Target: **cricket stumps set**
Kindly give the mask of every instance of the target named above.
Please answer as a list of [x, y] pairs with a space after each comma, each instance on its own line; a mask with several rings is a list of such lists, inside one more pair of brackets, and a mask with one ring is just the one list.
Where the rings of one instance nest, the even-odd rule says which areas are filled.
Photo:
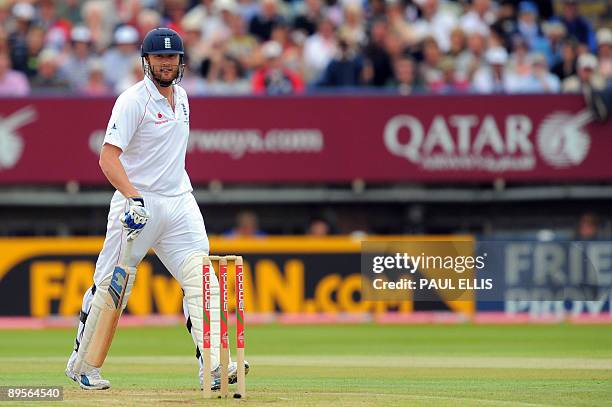
[[[234, 262], [235, 274], [236, 334], [237, 391], [233, 396], [237, 398], [246, 397], [244, 339], [245, 330], [244, 317], [244, 285], [243, 260], [241, 256], [230, 255], [224, 256], [211, 256], [204, 256], [203, 269], [203, 310], [204, 314], [203, 321], [203, 350], [204, 366], [211, 366], [211, 272], [214, 272], [213, 264], [218, 262], [219, 278], [220, 312], [220, 362], [221, 366], [220, 389], [220, 397], [229, 397], [228, 371], [229, 365], [228, 303], [228, 262]], [[212, 397], [211, 384], [211, 374], [205, 374], [203, 383], [204, 397]]]

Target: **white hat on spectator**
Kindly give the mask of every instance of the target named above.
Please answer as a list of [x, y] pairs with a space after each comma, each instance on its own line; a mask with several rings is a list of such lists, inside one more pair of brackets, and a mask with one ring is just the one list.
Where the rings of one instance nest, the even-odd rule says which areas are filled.
[[51, 48], [44, 48], [40, 53], [38, 57], [39, 64], [40, 63], [54, 62], [58, 59], [59, 53], [55, 50]]
[[72, 28], [71, 33], [71, 40], [75, 42], [80, 42], [89, 43], [91, 40], [91, 33], [89, 29], [85, 26], [80, 25], [82, 26], [76, 26]]
[[596, 37], [597, 43], [598, 46], [605, 45], [612, 45], [612, 31], [608, 28], [602, 28], [597, 31]]
[[34, 7], [29, 3], [22, 2], [16, 3], [13, 7], [12, 12], [15, 17], [25, 20], [29, 21], [33, 20], [36, 11]]
[[282, 48], [281, 44], [275, 41], [269, 41], [264, 44], [262, 48], [262, 52], [265, 58], [268, 59], [272, 59], [280, 57], [282, 54]]
[[543, 53], [535, 53], [530, 56], [530, 61], [532, 65], [537, 65], [548, 66], [548, 63], [546, 57]]
[[597, 68], [598, 61], [596, 56], [592, 54], [583, 54], [578, 57], [577, 65], [578, 69], [593, 69], [593, 70]]
[[567, 32], [567, 30], [564, 24], [560, 21], [554, 20], [555, 21], [543, 22], [542, 24], [542, 28], [543, 32], [547, 35], [554, 35], [565, 36]]
[[487, 50], [485, 57], [487, 62], [492, 65], [505, 65], [508, 60], [508, 54], [505, 48], [499, 46], [497, 47], [493, 47]]
[[119, 45], [128, 44], [135, 44], [139, 42], [139, 35], [137, 29], [129, 25], [125, 25], [118, 28], [115, 33], [114, 36], [115, 43]]
[[307, 37], [303, 30], [299, 29], [297, 30], [293, 30], [291, 33], [291, 39], [296, 45], [300, 46], [304, 45], [305, 41], [306, 41]]
[[341, 2], [340, 2], [343, 8], [358, 8], [361, 10], [363, 10], [363, 5], [361, 1], [357, 0], [341, 0]]
[[216, 8], [219, 12], [223, 11], [227, 11], [233, 14], [237, 14], [239, 10], [238, 5], [235, 0], [216, 0], [214, 4]]
[[181, 26], [182, 30], [186, 32], [195, 31], [201, 31], [202, 29], [202, 24], [198, 15], [192, 14], [187, 14], [181, 21]]

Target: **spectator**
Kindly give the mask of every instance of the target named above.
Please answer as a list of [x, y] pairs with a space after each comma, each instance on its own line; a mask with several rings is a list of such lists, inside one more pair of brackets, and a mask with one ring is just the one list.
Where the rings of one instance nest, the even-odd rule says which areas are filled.
[[39, 26], [34, 26], [27, 32], [26, 43], [27, 49], [24, 70], [24, 72], [30, 79], [37, 74], [39, 62], [39, 57], [44, 45], [44, 32]]
[[57, 8], [55, 0], [39, 0], [38, 5], [38, 18], [36, 22], [46, 33], [45, 40], [45, 48], [53, 47], [59, 52], [70, 37], [71, 26], [70, 22], [57, 17], [56, 12]]
[[[138, 27], [139, 25], [138, 20], [143, 11], [148, 10], [155, 11], [151, 9], [143, 9], [144, 4], [147, 1], [135, 0], [122, 0], [116, 3], [117, 15], [121, 23]], [[143, 32], [143, 37], [145, 36], [148, 31]]]
[[441, 80], [431, 84], [430, 87], [430, 91], [434, 93], [446, 94], [453, 93], [466, 92], [470, 90], [470, 83], [468, 80], [455, 70], [455, 64], [451, 58], [446, 57], [442, 59], [438, 66], [442, 74]]
[[26, 76], [21, 72], [11, 69], [9, 56], [5, 53], [0, 53], [0, 96], [4, 97], [11, 96], [9, 97], [18, 96], [25, 96], [29, 94], [30, 90], [29, 83]]
[[466, 50], [466, 37], [464, 32], [458, 26], [451, 31], [450, 36], [450, 47], [448, 51], [448, 55], [454, 60]]
[[112, 41], [112, 35], [116, 20], [116, 15], [112, 2], [104, 0], [89, 0], [84, 3], [82, 10], [82, 15], [84, 23], [90, 31], [95, 52], [99, 53], [107, 49]]
[[283, 54], [288, 51], [294, 46], [291, 40], [290, 35], [290, 26], [284, 23], [282, 23], [275, 26], [272, 31], [271, 36], [271, 41], [278, 42], [281, 46], [283, 50]]
[[274, 29], [271, 36], [272, 40], [281, 44], [283, 50], [282, 57], [284, 66], [302, 76], [305, 71], [302, 58], [303, 52], [303, 46], [305, 41], [305, 37], [302, 31], [295, 31], [293, 34], [289, 31], [291, 26], [284, 24], [279, 24]]
[[329, 222], [322, 217], [318, 217], [312, 219], [309, 224], [307, 230], [307, 235], [313, 237], [322, 237], [327, 236], [331, 234], [331, 226]]
[[335, 31], [332, 21], [327, 18], [319, 22], [317, 33], [307, 38], [304, 47], [304, 53], [303, 57], [306, 70], [306, 78], [308, 82], [316, 81], [330, 62], [337, 51], [337, 47]]
[[363, 11], [361, 6], [356, 3], [350, 3], [344, 7], [344, 12], [345, 18], [344, 22], [340, 27], [338, 31], [338, 36], [345, 39], [351, 47], [365, 45], [366, 41], [365, 26], [363, 19]]
[[130, 72], [133, 59], [140, 56], [139, 45], [139, 35], [137, 30], [131, 26], [124, 25], [118, 28], [114, 35], [114, 42], [115, 46], [107, 50], [102, 57], [103, 63], [106, 68], [105, 73], [105, 80], [113, 87]]
[[432, 36], [436, 41], [440, 49], [445, 53], [449, 51], [451, 47], [451, 33], [458, 23], [457, 18], [452, 14], [440, 9], [438, 0], [418, 0], [417, 3], [421, 12], [421, 17], [415, 22], [414, 27], [418, 40], [422, 40], [427, 37]]
[[308, 37], [316, 33], [318, 21], [324, 19], [322, 0], [306, 0], [303, 2], [304, 10], [299, 13], [294, 19], [292, 24], [295, 29], [304, 31]]
[[609, 84], [612, 79], [612, 31], [608, 28], [601, 28], [597, 33], [597, 55], [599, 63], [599, 67], [598, 72], [606, 82]]
[[[112, 95], [112, 91], [106, 84], [104, 80], [104, 67], [102, 63], [99, 59], [92, 59], [87, 63], [88, 73], [87, 82], [79, 88], [80, 93], [85, 96], [99, 97]], [[141, 67], [138, 68], [142, 71]]]
[[188, 0], [164, 0], [163, 3], [163, 19], [162, 17], [163, 26], [167, 27], [176, 31], [182, 35], [181, 27], [180, 24], [186, 12]]
[[471, 81], [475, 72], [485, 63], [485, 57], [486, 45], [485, 38], [480, 32], [473, 32], [468, 35], [468, 48], [456, 58], [456, 72], [468, 80]]
[[576, 74], [576, 60], [577, 62], [576, 44], [575, 40], [572, 39], [563, 41], [561, 48], [561, 60], [553, 66], [552, 71], [562, 81], [567, 78]]
[[386, 11], [386, 5], [388, 0], [368, 0], [368, 7], [367, 18], [368, 22], [371, 22], [385, 19]]
[[530, 50], [547, 54], [550, 54], [550, 46], [540, 27], [538, 20], [538, 9], [534, 3], [527, 1], [522, 1], [519, 5], [518, 34], [527, 42], [527, 44]]
[[478, 33], [484, 36], [488, 35], [490, 29], [489, 27], [495, 22], [496, 18], [495, 14], [492, 9], [491, 0], [472, 0], [471, 6], [468, 12], [460, 18], [460, 26], [464, 32], [468, 33], [468, 35], [472, 33]]
[[271, 41], [266, 43], [262, 46], [262, 52], [265, 58], [265, 62], [263, 66], [256, 70], [252, 78], [252, 89], [254, 93], [259, 94], [277, 95], [295, 93], [301, 93], [304, 89], [304, 84], [301, 78], [294, 72], [284, 67], [282, 60], [282, 48], [280, 44]]
[[38, 70], [36, 76], [31, 80], [31, 84], [33, 92], [41, 94], [62, 94], [69, 90], [69, 85], [67, 81], [63, 79], [59, 73], [58, 58], [59, 56], [57, 52], [51, 48], [47, 48], [40, 53]]
[[577, 64], [577, 74], [567, 78], [563, 81], [562, 86], [563, 92], [570, 93], [575, 93], [582, 92], [585, 86], [600, 90], [605, 87], [605, 82], [601, 76], [596, 71], [598, 65], [598, 61], [596, 56], [592, 54], [583, 54], [579, 56]]
[[138, 31], [141, 38], [143, 38], [150, 31], [155, 28], [160, 27], [161, 23], [161, 16], [156, 10], [148, 9], [142, 9], [137, 15], [135, 19], [136, 27]]
[[60, 73], [69, 83], [72, 89], [76, 91], [82, 90], [89, 81], [90, 73], [89, 61], [94, 57], [92, 50], [92, 44], [90, 31], [84, 26], [76, 26], [71, 31], [71, 51], [60, 67]]
[[388, 88], [393, 90], [401, 95], [409, 95], [420, 92], [420, 87], [416, 82], [415, 65], [413, 60], [408, 57], [403, 57], [396, 60], [393, 65], [393, 76], [387, 84]]
[[387, 0], [386, 13], [386, 17], [389, 28], [394, 34], [398, 35], [404, 45], [404, 46], [411, 47], [417, 44], [418, 40], [417, 34], [414, 27], [408, 23], [405, 17], [403, 4], [401, 0]]
[[580, 43], [585, 44], [589, 47], [590, 51], [596, 51], [596, 40], [594, 31], [589, 21], [579, 13], [577, 0], [563, 0], [562, 14], [559, 18], [561, 22], [565, 25], [567, 32], [570, 37], [575, 38]]
[[598, 218], [595, 214], [591, 213], [585, 213], [580, 217], [576, 231], [576, 240], [582, 241], [595, 240], [599, 239], [600, 235], [599, 228], [599, 222]]
[[256, 37], [246, 32], [246, 27], [242, 17], [235, 15], [230, 22], [230, 26], [231, 34], [226, 44], [226, 54], [240, 62], [242, 67], [249, 69], [255, 68], [258, 64], [256, 60], [256, 52], [258, 48], [258, 43]]
[[260, 9], [259, 6], [259, 0], [237, 0], [239, 5], [239, 14], [243, 21], [248, 23], [252, 20], [254, 16], [258, 14]]
[[225, 237], [238, 238], [246, 238], [261, 237], [265, 236], [265, 233], [259, 229], [259, 224], [257, 216], [254, 212], [250, 211], [242, 211], [237, 215], [236, 222], [236, 226], [231, 230], [225, 233]]
[[71, 25], [78, 25], [82, 23], [81, 9], [85, 0], [64, 0], [58, 2], [56, 6], [57, 8], [57, 15], [61, 18], [69, 21]]
[[[525, 92], [555, 91], [557, 81], [542, 69], [547, 66], [564, 83], [563, 88], [581, 89], [581, 77], [589, 77], [589, 83], [597, 85], [612, 81], [612, 30], [604, 28], [594, 35], [591, 25], [579, 12], [579, 1], [560, 0], [560, 16], [544, 23], [552, 1], [490, 0], [371, 0], [365, 3], [360, 0], [305, 0], [299, 4], [274, 0], [262, 0], [260, 4], [253, 0], [65, 0], [9, 0], [0, 4], [0, 51], [10, 55], [13, 69], [22, 71], [31, 79], [38, 75], [40, 50], [52, 48], [59, 52], [54, 59], [59, 68], [59, 76], [69, 82], [71, 89], [80, 92], [93, 75], [94, 94], [103, 88], [97, 82], [97, 68], [90, 72], [90, 59], [102, 54], [106, 84], [114, 90], [126, 87], [119, 80], [130, 78], [131, 58], [139, 55], [140, 35], [161, 24], [169, 25], [183, 32], [190, 65], [183, 84], [192, 86], [195, 93], [235, 92], [241, 94], [247, 82], [258, 85], [258, 92], [278, 93], [300, 91], [306, 82], [318, 86], [396, 86], [401, 66], [408, 94], [420, 86], [434, 93], [464, 91], [466, 84], [480, 87], [482, 77], [499, 74], [499, 83], [489, 85], [490, 91]], [[486, 50], [504, 47], [511, 55], [504, 69], [488, 64], [485, 58]], [[577, 55], [589, 54], [596, 40], [597, 64], [591, 75], [589, 58], [583, 59], [583, 73], [575, 71]], [[270, 47], [261, 46], [267, 40], [280, 44], [281, 56], [271, 58]], [[70, 30], [71, 24], [82, 19], [84, 23]], [[406, 63], [407, 55], [420, 62]], [[580, 40], [574, 44], [568, 41], [572, 36]], [[283, 25], [285, 15], [292, 26]], [[541, 61], [540, 54], [545, 54], [546, 62]], [[458, 14], [464, 4], [464, 15]]]
[[283, 22], [283, 19], [279, 13], [277, 0], [261, 0], [260, 6], [261, 6], [260, 12], [251, 19], [249, 26], [249, 32], [255, 36], [261, 41], [267, 41], [271, 38], [271, 34], [274, 26]]
[[530, 57], [532, 65], [531, 73], [526, 81], [520, 81], [520, 91], [527, 93], [557, 93], [560, 91], [561, 85], [559, 78], [550, 72], [548, 68], [547, 60], [544, 54], [536, 53]]
[[214, 4], [216, 2], [213, 0], [201, 0], [199, 3], [188, 11], [183, 18], [183, 21], [187, 21], [200, 24], [200, 31], [202, 34], [202, 38], [206, 39], [208, 35], [207, 29], [209, 25], [209, 19], [217, 18], [217, 11]]
[[337, 56], [331, 61], [325, 70], [318, 84], [319, 87], [356, 87], [361, 83], [362, 79], [363, 62], [361, 57], [356, 51], [354, 47], [350, 45], [347, 40], [343, 39], [339, 42], [338, 52]]
[[231, 35], [231, 26], [233, 17], [238, 16], [239, 12], [238, 6], [235, 0], [217, 0], [215, 3], [211, 14], [206, 17], [206, 22], [203, 26], [203, 39], [207, 41], [226, 41]]
[[[16, 70], [23, 72], [29, 75], [28, 63], [29, 57], [27, 40], [29, 31], [35, 16], [35, 9], [30, 3], [20, 2], [14, 5], [12, 9], [12, 14], [14, 17], [14, 26], [9, 35], [8, 40], [11, 51], [11, 57], [12, 67]], [[41, 40], [40, 49], [43, 44]]]
[[370, 40], [364, 51], [365, 58], [364, 67], [364, 76], [367, 83], [372, 86], [381, 87], [386, 85], [393, 75], [390, 57], [385, 48], [385, 44], [388, 30], [384, 20], [377, 20], [372, 25], [370, 32]]
[[443, 57], [443, 55], [436, 41], [433, 37], [428, 37], [423, 42], [422, 49], [423, 47], [423, 60], [420, 65], [420, 69], [419, 76], [427, 89], [429, 90], [441, 87], [444, 82], [444, 74], [440, 68]]
[[512, 72], [515, 77], [526, 79], [531, 75], [532, 71], [532, 63], [530, 59], [530, 50], [527, 42], [521, 37], [517, 37], [514, 42], [514, 51], [511, 55], [508, 68]]
[[[136, 84], [144, 79], [144, 73], [142, 65], [142, 58], [139, 56], [133, 56], [130, 62], [130, 71], [114, 85], [114, 94], [120, 94], [132, 86]], [[97, 64], [92, 66], [97, 68]]]
[[514, 90], [512, 76], [508, 72], [505, 66], [508, 61], [508, 54], [504, 47], [496, 47], [488, 50], [486, 54], [486, 58], [487, 64], [478, 69], [474, 75], [472, 84], [473, 88], [476, 92], [489, 94], [492, 93], [508, 93]]
[[224, 57], [218, 65], [210, 69], [208, 79], [207, 93], [215, 95], [244, 95], [249, 93], [251, 89], [251, 86], [248, 80], [244, 77], [244, 73], [242, 68], [237, 60], [230, 57]]
[[506, 49], [510, 49], [512, 44], [512, 40], [519, 30], [518, 26], [517, 11], [515, 5], [516, 2], [511, 0], [503, 0], [500, 5], [495, 23], [491, 25], [491, 30], [499, 35], [502, 39], [503, 45]]
[[191, 70], [195, 72], [199, 70], [204, 59], [205, 59], [207, 50], [206, 47], [206, 43], [202, 38], [201, 26], [200, 21], [197, 20], [190, 15], [186, 15], [181, 22], [181, 26], [183, 33], [183, 41], [185, 50], [185, 54], [189, 57], [186, 62]]
[[548, 58], [549, 65], [553, 66], [562, 61], [562, 51], [564, 40], [567, 34], [565, 27], [561, 22], [557, 21], [554, 21], [543, 24], [543, 31], [547, 38], [550, 48], [551, 53]]
[[200, 0], [197, 5], [193, 6], [186, 14], [183, 19], [188, 19], [194, 21], [198, 21], [204, 24], [206, 17], [214, 14], [215, 12], [214, 0]]

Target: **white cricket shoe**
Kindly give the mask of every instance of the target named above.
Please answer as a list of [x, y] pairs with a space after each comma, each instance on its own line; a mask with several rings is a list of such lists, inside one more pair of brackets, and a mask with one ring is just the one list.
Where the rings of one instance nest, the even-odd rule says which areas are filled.
[[78, 383], [81, 388], [87, 390], [100, 390], [109, 389], [111, 386], [109, 381], [104, 379], [100, 375], [100, 369], [96, 368], [93, 368], [87, 372], [80, 374], [74, 371], [73, 367], [76, 359], [76, 352], [74, 352], [69, 359], [67, 365], [65, 372], [66, 376]]
[[82, 389], [89, 390], [100, 390], [109, 389], [111, 386], [109, 380], [103, 379], [100, 375], [100, 369], [97, 368], [93, 368], [87, 372], [83, 374], [78, 375], [77, 379], [79, 384]]

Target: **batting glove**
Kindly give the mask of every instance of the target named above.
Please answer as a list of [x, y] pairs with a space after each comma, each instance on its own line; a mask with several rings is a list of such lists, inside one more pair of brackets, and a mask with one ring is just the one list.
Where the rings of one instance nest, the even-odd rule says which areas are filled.
[[128, 198], [129, 209], [120, 218], [120, 220], [127, 232], [127, 240], [134, 240], [142, 230], [150, 217], [148, 210], [144, 207], [144, 199], [141, 197], [134, 197], [132, 198]]

